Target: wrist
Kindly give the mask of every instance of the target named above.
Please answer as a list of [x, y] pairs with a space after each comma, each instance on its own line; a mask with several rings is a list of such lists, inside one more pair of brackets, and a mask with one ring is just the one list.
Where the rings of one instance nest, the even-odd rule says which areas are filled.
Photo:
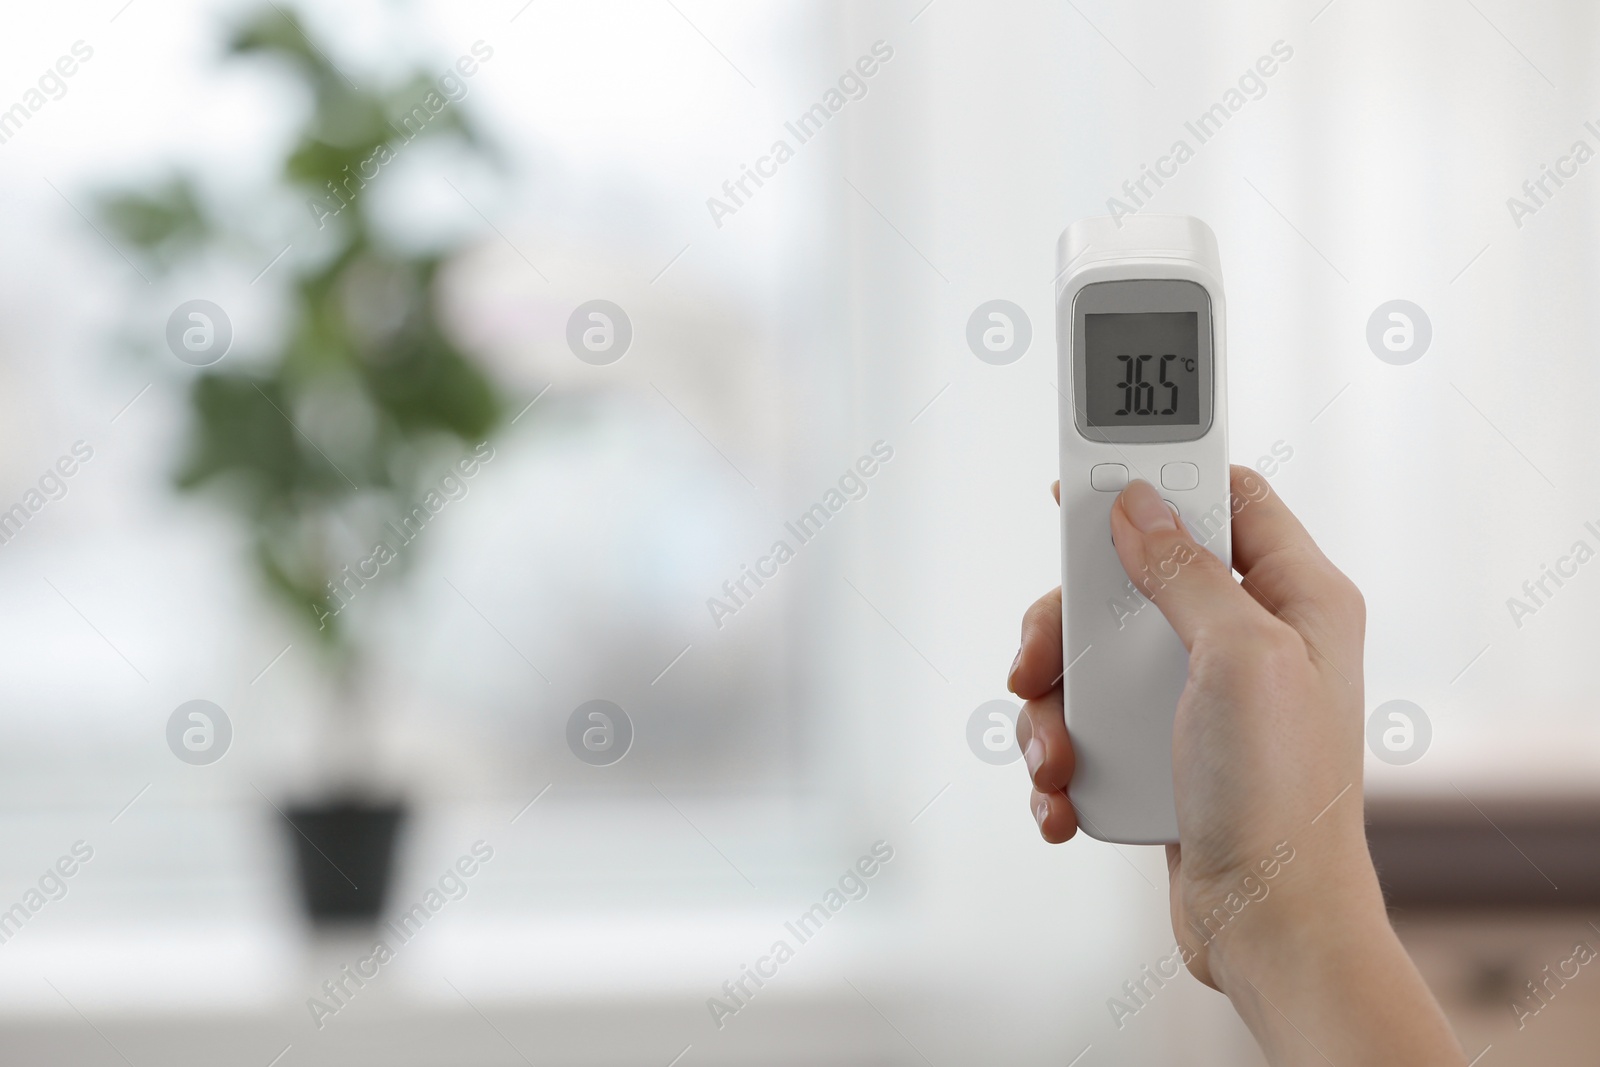
[[1310, 863], [1312, 849], [1303, 849], [1301, 863], [1288, 863], [1268, 894], [1210, 947], [1208, 956], [1211, 972], [1218, 988], [1231, 998], [1249, 992], [1251, 983], [1278, 985], [1285, 976], [1327, 972], [1344, 955], [1361, 946], [1393, 942], [1397, 946], [1363, 834], [1335, 848], [1326, 839], [1313, 848], [1319, 862]]
[[1350, 970], [1359, 968], [1355, 961], [1371, 958], [1376, 952], [1402, 951], [1378, 894], [1368, 901], [1365, 893], [1339, 901], [1335, 893], [1317, 893], [1316, 899], [1268, 901], [1259, 909], [1227, 937], [1220, 938], [1210, 947], [1209, 966], [1217, 988], [1235, 1002], [1278, 990], [1295, 995], [1315, 993], [1308, 985], [1333, 983]]
[[1211, 946], [1208, 959], [1211, 975], [1274, 1064], [1320, 1064], [1327, 1060], [1413, 1067], [1464, 1063], [1448, 1025], [1389, 922], [1375, 874], [1363, 840], [1359, 858], [1330, 869], [1302, 868], [1298, 884], [1282, 884], [1257, 910]]

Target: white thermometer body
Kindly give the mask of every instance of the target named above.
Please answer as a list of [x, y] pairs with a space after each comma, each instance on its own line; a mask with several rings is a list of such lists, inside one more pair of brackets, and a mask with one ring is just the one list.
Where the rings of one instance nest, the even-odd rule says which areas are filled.
[[[1111, 543], [1109, 513], [1117, 494], [1133, 477], [1148, 480], [1175, 509], [1197, 540], [1226, 563], [1231, 562], [1230, 495], [1226, 435], [1225, 311], [1215, 235], [1203, 222], [1183, 215], [1080, 219], [1058, 241], [1057, 336], [1060, 381], [1061, 491], [1063, 582], [1064, 707], [1077, 761], [1069, 794], [1084, 830], [1098, 839], [1122, 843], [1176, 843], [1172, 748], [1174, 712], [1187, 675], [1187, 653], [1158, 609], [1128, 580]], [[1154, 579], [1169, 578], [1182, 561], [1159, 562]]]

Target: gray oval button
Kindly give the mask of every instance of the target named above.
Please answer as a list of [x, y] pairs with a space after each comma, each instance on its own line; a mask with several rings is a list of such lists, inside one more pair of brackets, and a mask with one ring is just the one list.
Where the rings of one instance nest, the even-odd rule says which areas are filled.
[[1165, 489], [1177, 491], [1196, 489], [1199, 483], [1199, 471], [1195, 464], [1187, 462], [1166, 463], [1161, 469], [1161, 482]]
[[1094, 490], [1104, 492], [1120, 492], [1128, 484], [1128, 473], [1126, 465], [1115, 463], [1105, 463], [1092, 466], [1090, 474], [1091, 486]]

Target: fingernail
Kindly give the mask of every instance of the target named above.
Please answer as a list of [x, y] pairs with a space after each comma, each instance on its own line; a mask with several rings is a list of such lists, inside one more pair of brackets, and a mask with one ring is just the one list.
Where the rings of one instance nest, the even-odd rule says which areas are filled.
[[1039, 738], [1035, 736], [1029, 742], [1024, 753], [1024, 758], [1031, 778], [1035, 776], [1044, 759], [1044, 748]]
[[1129, 484], [1122, 494], [1123, 507], [1129, 519], [1140, 532], [1147, 534], [1176, 530], [1173, 513], [1148, 481], [1136, 480]]
[[1041, 798], [1036, 805], [1034, 809], [1034, 814], [1038, 825], [1042, 829], [1049, 812], [1048, 802]]
[[1022, 653], [1020, 648], [1016, 655], [1008, 673], [1007, 683], [1007, 687], [1009, 691], [1015, 692], [1015, 678], [1020, 662]]

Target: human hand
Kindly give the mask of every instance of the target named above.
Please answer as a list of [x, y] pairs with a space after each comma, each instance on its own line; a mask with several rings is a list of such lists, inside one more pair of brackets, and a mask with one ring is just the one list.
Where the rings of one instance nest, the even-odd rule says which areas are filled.
[[[1277, 1032], [1258, 999], [1262, 984], [1319, 998], [1305, 986], [1305, 968], [1351, 960], [1344, 948], [1356, 943], [1379, 954], [1366, 962], [1392, 966], [1397, 951], [1414, 986], [1422, 985], [1390, 929], [1366, 844], [1362, 800], [1364, 602], [1353, 584], [1331, 564], [1259, 473], [1232, 467], [1234, 565], [1242, 579], [1190, 536], [1148, 482], [1134, 481], [1118, 498], [1111, 511], [1111, 532], [1122, 566], [1169, 621], [1189, 653], [1188, 681], [1177, 703], [1173, 739], [1174, 787], [1181, 844], [1168, 847], [1171, 917], [1183, 958], [1193, 976], [1231, 996], [1251, 1027]], [[1026, 700], [1017, 730], [1033, 786], [1030, 802], [1045, 840], [1061, 843], [1077, 833], [1077, 818], [1067, 795], [1075, 758], [1063, 716], [1060, 589], [1038, 600], [1024, 616], [1022, 646], [1008, 679], [1011, 690]], [[1432, 1007], [1431, 1038], [1444, 1023]], [[1150, 580], [1163, 561], [1161, 582]], [[1170, 578], [1172, 559], [1183, 561]]]

